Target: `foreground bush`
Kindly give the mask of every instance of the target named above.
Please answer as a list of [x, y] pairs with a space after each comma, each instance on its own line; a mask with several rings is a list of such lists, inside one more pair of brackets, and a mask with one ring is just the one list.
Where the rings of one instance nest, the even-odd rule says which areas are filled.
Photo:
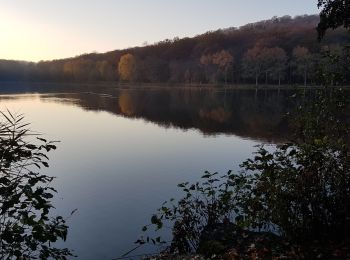
[[[240, 172], [236, 173], [231, 172], [219, 177], [218, 173], [206, 172], [201, 181], [193, 184], [187, 183], [178, 184], [185, 194], [179, 201], [172, 200], [165, 203], [151, 219], [151, 223], [157, 230], [167, 226], [172, 226], [173, 239], [166, 249], [171, 254], [186, 254], [196, 252], [208, 256], [214, 255], [234, 254], [238, 257], [266, 257], [311, 258], [317, 257], [326, 258], [350, 256], [350, 249], [347, 244], [350, 240], [350, 187], [349, 114], [350, 108], [343, 91], [326, 88], [317, 92], [315, 100], [310, 104], [301, 104], [294, 121], [295, 133], [294, 139], [273, 149], [268, 149], [263, 146], [259, 147], [254, 157], [242, 163]], [[147, 237], [138, 241], [141, 244], [146, 242], [163, 243], [159, 237], [154, 239]], [[145, 226], [143, 230], [147, 230], [149, 226]]]
[[62, 249], [56, 248], [53, 244], [57, 241], [66, 239], [68, 227], [61, 216], [51, 217], [50, 211], [53, 207], [51, 200], [56, 190], [49, 185], [54, 178], [43, 174], [38, 171], [43, 167], [48, 167], [48, 158], [46, 154], [53, 149], [57, 149], [54, 144], [36, 136], [29, 131], [28, 124], [23, 124], [23, 115], [13, 115], [9, 112], [1, 113], [0, 130], [0, 259], [46, 259], [50, 258], [59, 259], [65, 259], [73, 254], [67, 249]]

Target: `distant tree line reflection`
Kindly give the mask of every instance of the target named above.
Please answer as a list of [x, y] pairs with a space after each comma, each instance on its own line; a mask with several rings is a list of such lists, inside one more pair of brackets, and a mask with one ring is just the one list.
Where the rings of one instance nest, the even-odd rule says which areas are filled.
[[[225, 134], [232, 134], [257, 140], [276, 142], [283, 141], [289, 137], [289, 122], [285, 114], [291, 111], [299, 104], [309, 102], [313, 97], [315, 90], [301, 90], [302, 95], [297, 98], [293, 97], [294, 90], [264, 89], [232, 89], [220, 90], [216, 89], [182, 88], [166, 89], [162, 88], [146, 89], [132, 89], [100, 88], [85, 86], [74, 88], [64, 84], [60, 88], [56, 87], [51, 89], [52, 93], [41, 95], [41, 99], [48, 99], [58, 102], [73, 104], [88, 110], [106, 111], [129, 118], [140, 118], [154, 123], [164, 127], [172, 127], [184, 129], [197, 129], [206, 135]], [[35, 91], [46, 93], [50, 88], [43, 86]], [[7, 98], [20, 98], [15, 96], [1, 96], [0, 100]]]

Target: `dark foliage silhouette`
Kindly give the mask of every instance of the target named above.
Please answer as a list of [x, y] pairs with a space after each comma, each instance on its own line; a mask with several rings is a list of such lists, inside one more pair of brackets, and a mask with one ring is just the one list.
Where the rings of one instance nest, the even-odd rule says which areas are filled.
[[46, 153], [56, 148], [55, 144], [37, 136], [30, 132], [27, 124], [23, 122], [24, 118], [22, 115], [14, 115], [9, 112], [1, 113], [0, 132], [0, 259], [66, 259], [67, 256], [72, 256], [71, 250], [56, 248], [54, 245], [55, 241], [66, 240], [68, 228], [64, 219], [60, 216], [53, 217], [50, 211], [53, 207], [51, 200], [56, 192], [56, 191], [50, 184], [54, 178], [43, 174], [38, 171], [42, 168], [48, 167], [48, 158]]
[[320, 21], [317, 28], [319, 35], [319, 39], [324, 38], [325, 34], [328, 29], [335, 29], [342, 26], [349, 29], [350, 27], [350, 0], [318, 0], [318, 7], [322, 9], [320, 16]]

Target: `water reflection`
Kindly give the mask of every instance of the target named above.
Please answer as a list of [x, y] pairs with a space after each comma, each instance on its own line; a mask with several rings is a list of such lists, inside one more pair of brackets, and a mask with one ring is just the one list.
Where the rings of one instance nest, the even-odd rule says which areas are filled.
[[[60, 215], [67, 216], [74, 209], [78, 209], [75, 215], [69, 219], [69, 232], [68, 239], [64, 246], [74, 249], [79, 258], [84, 260], [111, 259], [121, 255], [133, 247], [143, 225], [148, 222], [150, 217], [164, 200], [178, 195], [176, 184], [185, 181], [196, 181], [205, 170], [224, 172], [235, 167], [251, 154], [258, 142], [230, 135], [215, 135], [205, 136], [197, 130], [174, 128], [167, 128], [151, 123], [147, 120], [135, 120], [142, 106], [147, 107], [149, 99], [145, 96], [140, 107], [124, 106], [124, 112], [129, 116], [116, 116], [116, 114], [123, 115], [119, 103], [119, 93], [113, 95], [113, 97], [88, 93], [74, 94], [61, 91], [60, 93], [8, 95], [2, 96], [0, 101], [1, 109], [7, 108], [24, 113], [26, 121], [31, 123], [31, 129], [39, 131], [49, 140], [59, 140], [58, 149], [50, 154], [50, 168], [44, 170], [46, 174], [57, 177], [53, 185], [59, 192], [53, 203]], [[156, 252], [156, 248], [141, 247], [135, 254]], [[166, 124], [176, 124], [167, 118]], [[148, 117], [153, 115], [148, 111]]]
[[[55, 184], [59, 192], [54, 204], [60, 214], [67, 215], [77, 207], [78, 211], [69, 221], [70, 230], [66, 246], [75, 250], [80, 259], [111, 259], [119, 256], [131, 248], [141, 229], [155, 210], [166, 199], [176, 196], [177, 192], [176, 184], [184, 181], [195, 182], [205, 170], [223, 172], [229, 169], [237, 170], [237, 165], [250, 156], [261, 141], [277, 142], [288, 137], [288, 127], [284, 114], [295, 106], [295, 100], [289, 98], [291, 91], [265, 90], [226, 90], [190, 89], [178, 88], [171, 90], [159, 88], [145, 89], [141, 88], [119, 89], [112, 86], [35, 84], [28, 85], [18, 84], [1, 84], [0, 109], [7, 107], [13, 111], [19, 111], [25, 113], [27, 121], [32, 123], [32, 129], [39, 131], [49, 140], [60, 140], [57, 151], [50, 155], [51, 168], [46, 169], [48, 175], [57, 176]], [[147, 252], [146, 248], [142, 248], [135, 254]], [[148, 252], [155, 252], [151, 247]]]
[[[160, 88], [146, 89], [142, 88], [124, 89], [109, 87], [59, 85], [46, 87], [27, 87], [24, 91], [40, 93], [39, 98], [43, 100], [73, 104], [87, 110], [104, 111], [130, 118], [140, 118], [166, 128], [171, 127], [183, 129], [197, 129], [205, 135], [228, 134], [261, 141], [278, 142], [288, 137], [288, 124], [285, 114], [295, 107], [295, 100], [291, 99], [292, 90], [265, 89], [231, 90], [204, 89], [194, 88], [189, 89], [181, 88], [168, 89]], [[25, 96], [17, 95], [6, 96], [2, 95], [0, 100], [19, 98], [25, 98]]]

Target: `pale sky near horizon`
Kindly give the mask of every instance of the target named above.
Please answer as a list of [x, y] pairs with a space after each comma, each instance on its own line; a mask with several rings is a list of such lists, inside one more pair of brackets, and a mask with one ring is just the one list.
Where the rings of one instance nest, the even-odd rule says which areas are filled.
[[212, 30], [230, 27], [236, 27], [249, 23], [271, 18], [272, 16], [315, 14], [319, 12], [316, 0], [176, 0], [58, 0], [54, 1], [42, 0], [0, 0], [0, 59], [8, 59], [34, 61], [64, 58], [91, 52], [103, 52], [135, 46], [141, 46], [145, 42], [152, 43], [176, 37], [191, 37]]

